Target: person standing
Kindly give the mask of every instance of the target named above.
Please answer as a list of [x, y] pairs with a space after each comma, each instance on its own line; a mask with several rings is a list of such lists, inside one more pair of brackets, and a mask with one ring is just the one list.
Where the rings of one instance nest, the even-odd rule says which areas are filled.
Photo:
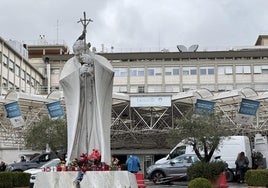
[[5, 171], [6, 169], [6, 165], [4, 161], [1, 161], [0, 166], [0, 171]]
[[26, 162], [26, 160], [24, 156], [21, 156], [21, 158], [20, 162]]
[[132, 173], [137, 173], [140, 169], [140, 161], [138, 157], [132, 154], [133, 155], [130, 155], [126, 162], [127, 168], [128, 171]]
[[240, 152], [242, 153], [239, 153], [237, 158], [235, 162], [236, 166], [236, 170], [238, 175], [239, 175], [239, 183], [243, 183], [244, 181], [244, 177], [246, 172], [248, 168], [249, 161], [247, 157], [246, 157], [244, 152]]

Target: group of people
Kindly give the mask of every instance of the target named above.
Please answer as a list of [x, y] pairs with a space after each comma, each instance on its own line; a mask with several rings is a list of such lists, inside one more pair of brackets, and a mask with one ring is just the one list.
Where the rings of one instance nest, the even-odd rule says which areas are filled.
[[[127, 160], [126, 159], [127, 170], [132, 173], [136, 173], [140, 171], [141, 170], [140, 165], [140, 161], [138, 157], [133, 154], [132, 155], [131, 154]], [[117, 166], [119, 162], [119, 158], [118, 160], [113, 154], [111, 161], [111, 166], [114, 167], [112, 166]]]

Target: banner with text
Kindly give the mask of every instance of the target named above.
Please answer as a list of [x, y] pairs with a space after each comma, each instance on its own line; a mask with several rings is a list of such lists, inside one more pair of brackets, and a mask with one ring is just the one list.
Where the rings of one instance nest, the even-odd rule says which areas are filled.
[[64, 115], [62, 107], [60, 101], [55, 101], [57, 102], [54, 102], [46, 104], [48, 110], [51, 118], [53, 119]]
[[19, 105], [17, 101], [11, 103], [5, 104], [5, 109], [7, 114], [7, 118], [9, 118], [11, 122], [11, 124], [15, 127], [19, 127], [25, 125], [25, 124], [24, 120], [21, 114], [21, 111]]
[[260, 104], [260, 102], [258, 101], [247, 99], [243, 98], [241, 103], [239, 111], [237, 115], [237, 121], [238, 123], [247, 124], [251, 124], [253, 121], [254, 117], [255, 117]]
[[130, 106], [133, 107], [170, 107], [171, 105], [171, 96], [131, 96], [130, 101]]
[[197, 99], [195, 106], [195, 113], [199, 114], [206, 113], [213, 113], [214, 109], [215, 102], [203, 100], [201, 99]]

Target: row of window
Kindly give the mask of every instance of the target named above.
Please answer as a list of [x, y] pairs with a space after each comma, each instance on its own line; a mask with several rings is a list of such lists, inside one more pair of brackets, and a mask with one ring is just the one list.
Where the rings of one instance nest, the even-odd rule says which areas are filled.
[[178, 92], [192, 90], [200, 88], [205, 88], [211, 91], [216, 91], [217, 86], [217, 91], [229, 91], [235, 89], [240, 89], [248, 87], [251, 88], [255, 89], [257, 91], [267, 91], [268, 89], [268, 84], [264, 83], [260, 83], [258, 84], [253, 84], [255, 85], [247, 84], [236, 84], [235, 88], [234, 85], [230, 84], [219, 84], [215, 86], [214, 84], [208, 85], [198, 85], [200, 86], [194, 85], [183, 85], [181, 89], [179, 85], [165, 85], [163, 88], [162, 85], [147, 85], [145, 88], [145, 85], [130, 85], [129, 88], [125, 85], [118, 86], [118, 85], [113, 86], [113, 92], [122, 93], [132, 93], [159, 92]]
[[[268, 65], [259, 65], [253, 66], [253, 70], [251, 70], [251, 66], [245, 65], [246, 66], [240, 65], [239, 66], [235, 66], [235, 68], [232, 66], [218, 66], [217, 70], [213, 67], [199, 67], [201, 68], [193, 67], [165, 67], [163, 70], [162, 67], [148, 67], [147, 70], [147, 75], [150, 76], [162, 76], [163, 72], [165, 76], [177, 76], [182, 73], [184, 75], [197, 75], [199, 71], [200, 76], [201, 75], [214, 75], [216, 70], [219, 76], [220, 75], [227, 75], [235, 73], [236, 74], [252, 74], [250, 73], [259, 74], [268, 74]], [[145, 74], [145, 68], [130, 68], [129, 71], [130, 76], [144, 76]], [[127, 77], [128, 75], [128, 68], [116, 68], [115, 66], [114, 70], [116, 78], [117, 77]], [[180, 74], [180, 70], [182, 71]]]
[[4, 55], [3, 56], [3, 64], [6, 68], [7, 66], [11, 72], [15, 73], [15, 75], [19, 77], [23, 80], [26, 80], [26, 83], [32, 86], [39, 85], [40, 85], [40, 83], [32, 77], [31, 76], [28, 72], [27, 74], [26, 71], [22, 69], [17, 65], [15, 65], [14, 61], [10, 60], [8, 62], [8, 57]]

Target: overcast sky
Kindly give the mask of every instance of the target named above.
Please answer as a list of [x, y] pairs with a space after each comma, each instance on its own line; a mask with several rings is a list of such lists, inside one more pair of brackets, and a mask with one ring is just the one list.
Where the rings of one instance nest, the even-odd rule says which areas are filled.
[[102, 43], [108, 51], [113, 46], [115, 51], [125, 51], [134, 50], [153, 51], [165, 48], [171, 51], [176, 50], [176, 45], [181, 44], [187, 47], [197, 43], [203, 49], [214, 49], [238, 46], [251, 46], [255, 44], [257, 37], [261, 34], [268, 34], [268, 0], [1, 0], [0, 13], [0, 36], [7, 40], [11, 39], [26, 42], [33, 42], [38, 40], [40, 35], [44, 35], [48, 41], [60, 41], [64, 40], [70, 48], [74, 42], [82, 32], [82, 24], [77, 22], [83, 15], [83, 11], [94, 21], [89, 24], [87, 30], [87, 41], [91, 43], [99, 52]]

